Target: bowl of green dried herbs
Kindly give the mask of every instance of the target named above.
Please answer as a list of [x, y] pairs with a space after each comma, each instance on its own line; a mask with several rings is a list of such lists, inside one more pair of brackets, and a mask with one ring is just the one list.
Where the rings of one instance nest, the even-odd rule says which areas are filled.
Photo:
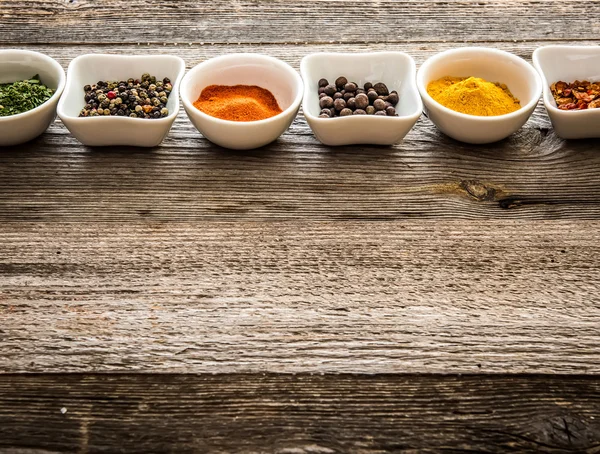
[[7, 146], [20, 144], [33, 139], [43, 133], [56, 118], [57, 104], [65, 85], [65, 72], [61, 65], [49, 56], [33, 51], [12, 49], [0, 50], [0, 146]]

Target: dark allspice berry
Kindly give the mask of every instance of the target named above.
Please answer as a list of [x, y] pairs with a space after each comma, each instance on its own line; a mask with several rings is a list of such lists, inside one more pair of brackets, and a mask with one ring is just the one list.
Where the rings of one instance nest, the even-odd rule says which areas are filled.
[[337, 78], [335, 82], [335, 85], [341, 89], [342, 88], [346, 85], [348, 81], [346, 77], [342, 76], [341, 76]]
[[385, 103], [382, 99], [376, 99], [373, 103], [373, 107], [378, 111], [382, 111], [386, 108]]
[[335, 100], [334, 103], [335, 110], [340, 111], [346, 108], [346, 103], [343, 99], [339, 98]]
[[399, 101], [399, 97], [397, 92], [396, 91], [392, 91], [389, 95], [387, 99], [388, 103], [389, 101], [394, 107]]
[[369, 104], [369, 100], [368, 96], [363, 93], [356, 95], [355, 100], [356, 108], [359, 109], [365, 109]]
[[[330, 84], [327, 79], [323, 78], [318, 81], [318, 96], [321, 109], [319, 117], [323, 118], [340, 116], [361, 115], [398, 116], [395, 106], [400, 101], [397, 91], [389, 92], [387, 86], [381, 82], [373, 83], [365, 82], [362, 89], [356, 82], [350, 81], [344, 76], [340, 76], [335, 80], [335, 84]], [[149, 93], [154, 98], [154, 85], [152, 83]], [[144, 99], [145, 104], [150, 104], [148, 99]], [[128, 90], [125, 95], [130, 96]], [[90, 103], [95, 102], [90, 99]]]
[[326, 96], [322, 98], [321, 98], [319, 103], [321, 108], [328, 108], [332, 107], [334, 102], [332, 98], [330, 96]]
[[348, 82], [350, 83], [345, 84], [344, 88], [346, 91], [347, 92], [356, 92], [357, 88], [357, 85], [352, 82]]
[[324, 92], [329, 96], [333, 96], [336, 91], [336, 87], [334, 85], [330, 84], [325, 87]]
[[389, 92], [387, 87], [384, 83], [380, 82], [377, 82], [373, 87], [377, 93], [377, 94], [381, 96], [385, 96], [389, 95]]

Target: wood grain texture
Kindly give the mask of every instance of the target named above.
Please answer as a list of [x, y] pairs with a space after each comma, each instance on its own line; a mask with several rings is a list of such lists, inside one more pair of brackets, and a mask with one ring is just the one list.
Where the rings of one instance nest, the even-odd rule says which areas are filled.
[[0, 453], [76, 452], [95, 453], [197, 452], [210, 453], [305, 453], [309, 454], [408, 452], [494, 452], [600, 453], [600, 381], [596, 378], [577, 377], [503, 376], [362, 376], [342, 375], [326, 376], [252, 375], [181, 376], [165, 375], [78, 375], [0, 376]]
[[[3, 25], [0, 42], [65, 43], [180, 42], [243, 43], [366, 42], [441, 42], [461, 39], [476, 42], [553, 39], [597, 39], [600, 29], [598, 22], [590, 19], [582, 28], [580, 15], [572, 13], [581, 9], [581, 3], [574, 0], [556, 1], [426, 1], [329, 1], [315, 0], [300, 2], [281, 0], [262, 1], [247, 0], [199, 2], [195, 0], [162, 1], [130, 0], [125, 4], [118, 0], [45, 0], [27, 1], [1, 0], [0, 15]], [[585, 18], [600, 17], [600, 2], [592, 1], [585, 4]]]
[[350, 222], [254, 223], [233, 222], [113, 224], [59, 223], [4, 223], [0, 230], [0, 372], [79, 372], [102, 371], [227, 372], [489, 372], [600, 373], [600, 267], [600, 223], [591, 221], [565, 222]]
[[[0, 159], [0, 220], [47, 221], [111, 220], [124, 222], [149, 219], [162, 221], [337, 219], [401, 220], [411, 218], [491, 219], [599, 219], [600, 212], [600, 156], [596, 140], [567, 142], [556, 137], [541, 104], [531, 120], [516, 134], [498, 144], [479, 146], [458, 143], [442, 134], [423, 117], [402, 143], [393, 147], [326, 147], [317, 142], [301, 113], [288, 132], [270, 146], [251, 152], [231, 152], [212, 145], [197, 132], [182, 112], [162, 146], [149, 150], [116, 147], [109, 150], [82, 147], [59, 122], [34, 143], [2, 150]], [[178, 54], [192, 65], [204, 59], [227, 52], [257, 50], [249, 46], [150, 46], [149, 50]], [[351, 50], [351, 46], [273, 46], [262, 49], [298, 67], [302, 55], [319, 50]], [[54, 55], [66, 66], [72, 57], [98, 49], [93, 46], [28, 46]], [[522, 47], [513, 43], [499, 46], [527, 58], [539, 43]], [[440, 48], [428, 45], [413, 53], [419, 62], [439, 50], [456, 44], [445, 43]], [[118, 47], [121, 52], [134, 53], [147, 48], [135, 46]], [[104, 50], [115, 53], [116, 46]], [[381, 44], [371, 50], [383, 50]], [[410, 45], [401, 48], [410, 52]]]

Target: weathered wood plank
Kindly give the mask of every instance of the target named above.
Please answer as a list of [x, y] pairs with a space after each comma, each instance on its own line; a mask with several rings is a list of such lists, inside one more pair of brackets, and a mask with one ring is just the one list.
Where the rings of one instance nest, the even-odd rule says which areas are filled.
[[600, 227], [599, 222], [422, 222], [238, 223], [201, 222], [186, 224], [5, 223], [0, 226], [0, 372], [91, 371], [246, 372], [480, 372], [600, 373]]
[[[600, 157], [595, 140], [567, 142], [556, 137], [541, 105], [526, 126], [507, 140], [489, 146], [473, 146], [456, 142], [443, 135], [424, 117], [401, 145], [388, 148], [362, 146], [333, 149], [319, 145], [301, 115], [279, 141], [259, 151], [242, 153], [226, 152], [204, 140], [182, 113], [164, 144], [151, 151], [129, 149], [93, 150], [81, 146], [59, 122], [37, 141], [20, 147], [2, 150], [0, 156], [0, 220], [137, 220], [149, 218], [158, 220], [259, 219], [402, 219], [414, 217], [448, 218], [554, 219], [558, 218], [599, 219], [600, 208]], [[179, 54], [191, 65], [207, 57], [236, 50], [236, 46], [203, 46], [190, 48], [178, 46], [152, 49]], [[267, 46], [266, 52], [282, 57], [297, 67], [302, 56], [312, 51], [332, 49], [332, 46]], [[90, 46], [42, 46], [66, 65], [74, 56], [95, 50]], [[535, 48], [503, 45], [504, 49], [517, 51], [525, 57]], [[438, 49], [429, 46], [414, 55], [421, 61]], [[136, 52], [137, 46], [125, 46], [123, 52]]]
[[[580, 3], [574, 0], [552, 1], [514, 1], [510, 0], [482, 1], [320, 1], [291, 2], [284, 0], [261, 2], [251, 0], [215, 1], [179, 0], [175, 2], [156, 0], [129, 0], [126, 4], [118, 0], [43, 0], [27, 1], [1, 0], [0, 5], [0, 18], [2, 22], [1, 42], [63, 43], [68, 42], [102, 43], [173, 42], [245, 43], [362, 42], [432, 42], [466, 40], [471, 42], [555, 39], [597, 39], [600, 29], [597, 21], [587, 20], [585, 27], [581, 26]], [[584, 19], [600, 17], [600, 2], [592, 1], [585, 4]]]
[[580, 452], [597, 453], [600, 449], [600, 382], [597, 378], [522, 376], [359, 376], [345, 375], [323, 376], [257, 375], [184, 376], [160, 375], [78, 375], [0, 376], [0, 452], [109, 452], [113, 453], [176, 452], [374, 453], [391, 452]]
[[398, 220], [410, 218], [491, 219], [600, 219], [600, 157], [596, 140], [566, 143], [547, 130], [528, 127], [501, 143], [487, 146], [471, 146], [457, 143], [438, 133], [427, 120], [422, 119], [402, 144], [389, 148], [363, 146], [332, 149], [319, 144], [309, 131], [303, 118], [299, 117], [289, 132], [276, 142], [261, 150], [241, 153], [222, 150], [206, 141], [181, 117], [170, 136], [159, 149], [150, 150], [114, 147], [109, 150], [94, 150], [82, 147], [59, 126], [34, 143], [0, 152], [0, 221], [136, 221], [146, 219], [166, 221], [215, 220], [275, 220], [306, 219], [337, 220], [360, 219]]

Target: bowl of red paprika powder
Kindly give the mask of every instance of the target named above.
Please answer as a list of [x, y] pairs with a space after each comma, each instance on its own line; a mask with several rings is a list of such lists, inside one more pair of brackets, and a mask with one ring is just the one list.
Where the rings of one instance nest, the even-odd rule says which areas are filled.
[[251, 149], [263, 146], [277, 139], [289, 127], [296, 115], [301, 103], [303, 91], [303, 82], [298, 73], [288, 64], [273, 57], [259, 54], [230, 54], [210, 59], [197, 65], [186, 74], [181, 85], [181, 96], [186, 113], [198, 131], [210, 141], [225, 148], [236, 149]]

